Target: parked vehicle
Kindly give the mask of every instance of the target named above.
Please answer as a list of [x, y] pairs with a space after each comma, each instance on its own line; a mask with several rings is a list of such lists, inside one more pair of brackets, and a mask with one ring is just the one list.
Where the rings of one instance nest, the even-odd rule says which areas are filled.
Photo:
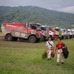
[[48, 39], [49, 35], [49, 30], [48, 26], [44, 25], [41, 25], [42, 36], [41, 40], [42, 38], [42, 41], [46, 41]]
[[63, 28], [65, 29], [61, 29], [62, 34], [61, 38], [62, 36], [62, 39], [68, 39], [69, 37], [67, 29]]
[[62, 36], [62, 33], [59, 27], [55, 27], [55, 39], [57, 39], [57, 38]]
[[74, 38], [74, 28], [72, 28], [72, 38]]
[[10, 41], [14, 40], [15, 41], [19, 38], [24, 39], [28, 39], [30, 43], [31, 42], [34, 43], [39, 41], [41, 37], [41, 31], [38, 30], [39, 26], [35, 24], [31, 24], [27, 22], [26, 24], [21, 23], [17, 22], [12, 22], [10, 23], [3, 23], [1, 26], [2, 33], [4, 34], [5, 38], [5, 40]]

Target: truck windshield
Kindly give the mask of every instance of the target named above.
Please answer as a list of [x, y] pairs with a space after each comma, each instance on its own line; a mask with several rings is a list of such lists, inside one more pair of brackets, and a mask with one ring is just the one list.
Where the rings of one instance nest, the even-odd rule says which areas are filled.
[[37, 30], [41, 30], [41, 26], [37, 26]]
[[30, 24], [30, 28], [37, 30], [41, 30], [41, 26], [37, 24]]

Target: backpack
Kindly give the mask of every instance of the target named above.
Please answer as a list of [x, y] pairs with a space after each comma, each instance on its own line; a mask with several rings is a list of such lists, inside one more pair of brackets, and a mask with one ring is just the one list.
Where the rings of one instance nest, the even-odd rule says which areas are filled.
[[63, 52], [62, 52], [65, 59], [67, 59], [69, 55], [69, 52], [67, 47], [64, 43], [63, 45], [63, 49], [62, 47]]

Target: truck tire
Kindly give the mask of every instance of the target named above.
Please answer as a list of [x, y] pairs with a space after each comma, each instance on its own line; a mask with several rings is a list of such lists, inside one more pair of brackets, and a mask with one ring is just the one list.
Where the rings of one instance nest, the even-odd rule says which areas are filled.
[[5, 39], [5, 40], [10, 41], [12, 41], [13, 38], [11, 34], [6, 34]]
[[36, 36], [32, 35], [29, 37], [29, 42], [34, 43], [38, 40], [37, 39]]

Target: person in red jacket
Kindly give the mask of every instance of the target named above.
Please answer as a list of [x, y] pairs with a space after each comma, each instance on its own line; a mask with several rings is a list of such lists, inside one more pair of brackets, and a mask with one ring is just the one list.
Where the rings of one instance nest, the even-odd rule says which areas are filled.
[[62, 64], [64, 64], [64, 57], [62, 52], [63, 42], [62, 42], [60, 37], [59, 36], [58, 41], [56, 45], [57, 53], [57, 65], [61, 64], [60, 63], [60, 57], [61, 59]]

